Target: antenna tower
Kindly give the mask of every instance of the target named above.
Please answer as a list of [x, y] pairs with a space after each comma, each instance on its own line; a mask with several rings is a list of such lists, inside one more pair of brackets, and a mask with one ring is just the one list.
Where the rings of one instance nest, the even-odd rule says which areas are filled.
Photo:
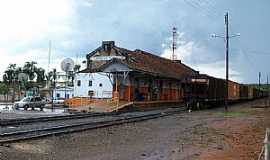
[[176, 60], [177, 58], [175, 54], [176, 47], [177, 43], [176, 45], [177, 41], [177, 28], [175, 27], [173, 27], [172, 31], [173, 35], [172, 44], [172, 60]]
[[48, 58], [48, 63], [47, 72], [48, 74], [50, 70], [51, 56], [51, 39], [49, 42]]

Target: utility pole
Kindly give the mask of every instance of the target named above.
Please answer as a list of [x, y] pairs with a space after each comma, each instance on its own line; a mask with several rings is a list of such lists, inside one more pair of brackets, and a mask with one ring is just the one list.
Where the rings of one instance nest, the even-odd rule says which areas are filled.
[[226, 89], [225, 94], [225, 110], [227, 113], [228, 109], [228, 91], [229, 75], [229, 31], [228, 22], [229, 24], [228, 19], [228, 11], [225, 15], [225, 30], [226, 38], [225, 36], [226, 48], [226, 78], [225, 91]]
[[51, 43], [51, 39], [49, 42], [48, 58], [48, 64], [47, 69], [47, 73], [49, 73], [51, 60], [51, 48], [52, 44]]
[[[261, 90], [260, 81], [261, 80], [261, 72], [259, 72], [259, 77], [258, 77], [258, 80], [259, 80], [259, 91]], [[259, 92], [259, 93], [261, 93]], [[260, 95], [259, 96], [260, 96]]]
[[225, 79], [225, 89], [224, 93], [225, 109], [226, 113], [228, 110], [228, 90], [229, 86], [228, 88], [229, 82], [229, 42], [230, 38], [237, 37], [235, 36], [240, 36], [240, 34], [231, 35], [230, 37], [229, 32], [229, 18], [228, 11], [225, 15], [225, 35], [223, 36], [221, 36], [213, 34], [211, 36], [215, 38], [221, 38], [225, 40], [225, 67], [226, 71], [224, 72], [226, 72]]
[[[51, 39], [49, 42], [48, 58], [48, 64], [47, 69], [47, 73], [48, 75], [50, 70], [51, 56]], [[48, 89], [49, 87], [49, 81], [51, 80], [47, 79], [46, 86]]]
[[268, 74], [267, 76], [267, 105], [265, 106], [269, 107], [270, 105], [270, 100], [269, 87]]
[[57, 79], [56, 74], [56, 69], [53, 69], [53, 74], [51, 88], [51, 100], [52, 98], [51, 104], [51, 108], [53, 112], [54, 109], [54, 92], [56, 84], [56, 77]]

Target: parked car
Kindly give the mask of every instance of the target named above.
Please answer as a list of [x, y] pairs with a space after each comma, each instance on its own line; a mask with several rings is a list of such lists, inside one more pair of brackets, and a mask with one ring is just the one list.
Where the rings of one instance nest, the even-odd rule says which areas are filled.
[[42, 101], [42, 98], [38, 96], [33, 97], [31, 96], [27, 96], [29, 97], [25, 97], [19, 101], [14, 103], [14, 104], [13, 108], [15, 109], [24, 108], [24, 110], [27, 110], [28, 108], [32, 108], [33, 111], [36, 108], [40, 108], [40, 110], [44, 110], [43, 109], [46, 103], [43, 99]]

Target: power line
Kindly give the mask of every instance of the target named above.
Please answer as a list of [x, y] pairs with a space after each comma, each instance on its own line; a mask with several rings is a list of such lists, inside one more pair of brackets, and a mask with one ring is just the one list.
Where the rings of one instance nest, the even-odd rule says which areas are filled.
[[211, 16], [216, 18], [216, 16], [208, 12], [206, 14], [205, 10], [202, 9], [202, 7], [195, 3], [193, 2], [195, 1], [189, 0], [184, 0], [185, 3], [197, 10], [200, 10], [202, 15], [207, 17], [211, 17]]
[[[256, 65], [258, 64], [254, 64], [249, 55], [256, 54], [256, 56], [260, 55], [262, 56], [266, 56], [270, 55], [270, 52], [260, 51], [250, 50], [244, 49], [244, 48], [241, 44], [240, 39], [237, 39], [237, 40], [239, 44], [238, 46], [239, 46], [240, 53], [242, 53], [248, 62], [249, 65], [251, 69], [252, 70], [257, 73], [258, 73], [258, 70], [254, 69], [258, 67]], [[233, 30], [231, 26], [230, 25], [231, 30]], [[260, 71], [259, 74], [261, 74]]]
[[240, 50], [243, 55], [244, 55], [248, 62], [248, 65], [249, 63], [251, 67], [250, 68], [254, 71], [255, 71], [254, 67], [255, 68], [254, 62], [253, 64], [253, 60], [252, 62], [249, 57], [246, 53], [244, 49], [241, 48]]
[[[205, 1], [208, 5], [218, 16], [222, 15], [224, 15], [215, 8], [218, 8], [216, 3], [213, 3], [217, 1], [214, 1], [214, 2], [210, 0], [206, 1], [206, 0]], [[203, 1], [205, 0], [200, 0]], [[212, 2], [212, 3], [211, 4], [211, 2]]]
[[[215, 8], [215, 5], [212, 3], [211, 2], [213, 1], [205, 0], [198, 0], [202, 3], [206, 3], [205, 4], [212, 8]], [[213, 9], [215, 10], [217, 9]]]
[[208, 2], [208, 6], [206, 2], [205, 4], [206, 1], [194, 0], [189, 0], [192, 2], [196, 5], [200, 7], [206, 9], [204, 10], [215, 17], [219, 16], [218, 15], [214, 9], [212, 7], [210, 10], [210, 6]]
[[247, 53], [254, 54], [252, 53], [256, 53], [258, 56], [258, 54], [261, 55], [270, 56], [270, 52], [258, 51], [251, 50], [247, 50]]
[[[245, 58], [248, 62], [247, 64], [251, 67], [249, 68], [255, 72], [258, 72], [254, 69], [256, 68], [255, 65], [251, 59], [253, 59], [249, 57], [247, 53], [248, 53], [246, 49], [245, 50], [241, 44], [240, 37], [239, 39], [237, 38], [236, 40], [238, 44], [237, 46], [240, 48], [238, 49], [239, 51]], [[232, 33], [235, 33], [232, 25], [230, 23], [229, 25], [230, 29]]]

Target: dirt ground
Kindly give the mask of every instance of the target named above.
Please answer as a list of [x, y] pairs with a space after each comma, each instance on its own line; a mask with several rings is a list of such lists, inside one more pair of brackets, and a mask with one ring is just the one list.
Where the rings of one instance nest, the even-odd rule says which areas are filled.
[[248, 160], [257, 159], [261, 151], [263, 143], [266, 127], [270, 127], [270, 109], [255, 107], [253, 106], [260, 106], [264, 104], [264, 99], [251, 102], [230, 106], [228, 114], [221, 108], [178, 114], [171, 116], [146, 121], [137, 123], [133, 123], [117, 126], [64, 135], [45, 138], [0, 146], [0, 159], [3, 160], [91, 160], [180, 160], [184, 159], [191, 160], [195, 159], [202, 160]]

